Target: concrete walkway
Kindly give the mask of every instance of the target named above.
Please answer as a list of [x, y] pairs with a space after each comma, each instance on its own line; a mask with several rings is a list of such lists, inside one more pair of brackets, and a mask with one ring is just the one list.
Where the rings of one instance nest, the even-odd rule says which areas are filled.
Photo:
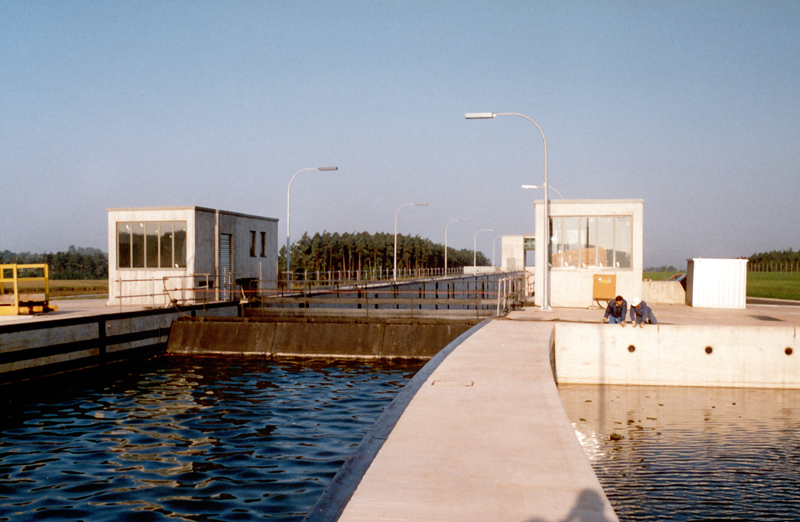
[[[558, 309], [547, 314], [533, 307], [490, 322], [458, 345], [425, 379], [368, 467], [338, 520], [349, 522], [372, 521], [461, 521], [580, 522], [617, 520], [564, 411], [551, 371], [550, 348], [553, 325], [558, 322], [599, 323], [603, 315], [603, 309]], [[653, 305], [659, 324], [747, 325], [774, 326], [800, 325], [800, 307], [751, 304], [744, 310], [699, 309], [681, 305]]]
[[617, 520], [564, 412], [552, 375], [549, 356], [552, 325], [547, 321], [528, 322], [520, 319], [536, 319], [535, 315], [517, 312], [508, 320], [494, 320], [463, 341], [435, 370], [417, 392], [367, 471], [339, 520], [344, 521], [511, 521], [534, 522], [557, 521], [612, 521]]

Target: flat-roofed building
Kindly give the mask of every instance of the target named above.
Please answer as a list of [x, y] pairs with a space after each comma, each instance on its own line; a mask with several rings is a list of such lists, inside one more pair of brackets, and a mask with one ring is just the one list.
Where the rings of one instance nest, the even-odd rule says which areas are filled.
[[109, 305], [132, 304], [160, 307], [170, 304], [235, 299], [254, 291], [277, 288], [277, 243], [277, 219], [193, 206], [182, 207], [132, 208], [108, 209], [109, 281]]
[[[598, 276], [613, 276], [614, 293], [621, 295], [629, 302], [636, 296], [642, 297], [643, 247], [643, 200], [559, 200], [549, 200], [549, 211], [551, 224], [550, 239], [550, 305], [556, 307], [588, 307], [593, 306]], [[535, 305], [542, 306], [543, 271], [539, 268], [545, 263], [545, 248], [535, 248]], [[537, 247], [545, 244], [543, 199], [535, 202], [535, 243]], [[602, 277], [603, 285], [608, 283], [609, 277]]]

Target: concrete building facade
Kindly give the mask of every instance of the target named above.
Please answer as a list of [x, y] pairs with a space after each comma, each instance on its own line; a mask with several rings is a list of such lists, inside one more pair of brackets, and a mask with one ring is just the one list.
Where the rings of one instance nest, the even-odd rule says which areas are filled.
[[109, 305], [136, 304], [158, 307], [170, 304], [226, 300], [241, 297], [243, 292], [256, 290], [260, 279], [260, 290], [277, 288], [277, 263], [278, 259], [277, 238], [277, 219], [193, 206], [181, 207], [135, 208], [108, 209], [109, 281]]
[[[550, 241], [550, 304], [555, 307], [591, 307], [594, 303], [595, 276], [614, 276], [615, 284], [614, 292], [626, 298], [629, 302], [636, 296], [642, 297], [643, 247], [643, 200], [559, 200], [549, 200], [551, 228]], [[539, 268], [545, 264], [545, 248], [537, 248], [535, 255], [535, 304], [541, 307], [544, 281], [543, 271]], [[544, 201], [535, 201], [535, 229], [536, 245], [544, 245]]]

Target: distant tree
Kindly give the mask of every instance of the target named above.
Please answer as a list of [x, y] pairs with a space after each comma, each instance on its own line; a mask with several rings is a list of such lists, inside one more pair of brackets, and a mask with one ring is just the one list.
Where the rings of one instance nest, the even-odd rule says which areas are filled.
[[[293, 273], [302, 272], [366, 271], [371, 273], [384, 272], [393, 269], [394, 259], [394, 235], [386, 233], [369, 233], [365, 232], [340, 234], [325, 231], [310, 238], [306, 232], [296, 243], [291, 245], [291, 269]], [[417, 236], [397, 235], [397, 255], [398, 269], [422, 269], [443, 267], [444, 250], [443, 246]], [[473, 254], [471, 250], [465, 249], [457, 251], [449, 247], [448, 252], [448, 267], [455, 268], [472, 265]], [[279, 250], [279, 271], [283, 272], [286, 260], [285, 246]], [[477, 256], [478, 265], [485, 266], [490, 264], [484, 254], [479, 252]]]
[[108, 275], [108, 258], [107, 254], [98, 249], [90, 248], [77, 248], [71, 244], [67, 252], [32, 254], [28, 252], [20, 253], [15, 253], [5, 250], [0, 253], [0, 263], [5, 264], [34, 264], [45, 263], [49, 265], [49, 277], [54, 280], [73, 279], [106, 279]]

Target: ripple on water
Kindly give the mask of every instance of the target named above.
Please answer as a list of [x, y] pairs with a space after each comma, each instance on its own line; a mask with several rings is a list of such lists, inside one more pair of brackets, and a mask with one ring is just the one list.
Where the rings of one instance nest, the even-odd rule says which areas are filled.
[[[568, 385], [560, 385], [559, 390], [568, 415], [608, 497], [621, 520], [716, 520], [764, 521], [795, 520], [800, 509], [800, 451], [800, 390]], [[612, 433], [624, 438], [612, 441]]]
[[399, 390], [418, 369], [422, 363], [374, 364], [333, 362], [297, 364], [272, 363], [260, 360], [157, 358], [124, 373], [119, 366], [108, 374], [80, 374], [90, 385], [75, 384], [75, 380], [49, 383], [53, 388], [24, 393], [0, 390], [0, 520], [101, 520], [154, 521], [188, 517], [194, 520], [245, 520], [260, 519], [301, 520], [338, 469]]

